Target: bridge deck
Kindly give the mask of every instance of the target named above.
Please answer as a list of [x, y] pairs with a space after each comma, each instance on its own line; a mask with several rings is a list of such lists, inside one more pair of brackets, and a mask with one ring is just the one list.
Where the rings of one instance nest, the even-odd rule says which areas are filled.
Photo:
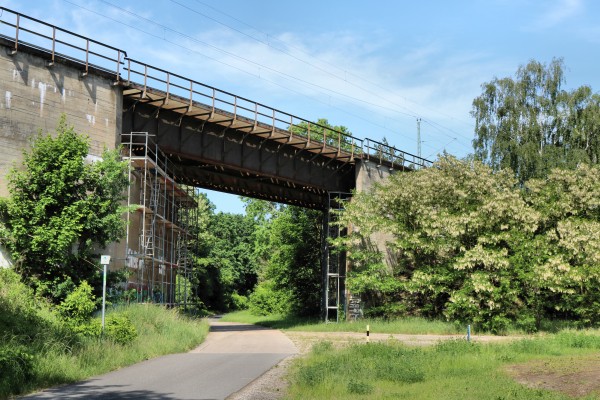
[[[132, 82], [123, 82], [124, 88], [123, 96], [130, 99], [136, 103], [151, 104], [156, 107], [158, 113], [162, 110], [168, 110], [179, 114], [181, 118], [192, 118], [213, 123], [229, 129], [233, 129], [312, 153], [318, 154], [344, 162], [354, 162], [356, 153], [360, 155], [360, 151], [355, 144], [349, 143], [345, 146], [348, 150], [341, 146], [335, 147], [314, 139], [309, 135], [299, 135], [285, 129], [278, 128], [273, 124], [269, 124], [259, 121], [257, 112], [253, 119], [193, 100], [180, 96]], [[234, 105], [235, 110], [240, 109]]]

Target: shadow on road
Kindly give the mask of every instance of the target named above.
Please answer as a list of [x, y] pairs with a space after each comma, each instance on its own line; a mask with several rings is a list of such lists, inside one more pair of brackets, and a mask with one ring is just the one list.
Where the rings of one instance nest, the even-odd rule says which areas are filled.
[[[37, 399], [69, 399], [104, 400], [132, 400], [136, 399], [155, 400], [175, 400], [179, 398], [174, 395], [154, 392], [149, 390], [127, 390], [125, 385], [92, 385], [90, 380], [77, 384], [63, 386], [27, 396], [21, 398], [26, 400]], [[197, 400], [217, 400], [210, 398], [200, 398]]]
[[256, 325], [240, 324], [233, 325], [210, 325], [210, 332], [227, 332], [248, 331], [253, 331], [266, 330], [271, 328], [268, 328]]

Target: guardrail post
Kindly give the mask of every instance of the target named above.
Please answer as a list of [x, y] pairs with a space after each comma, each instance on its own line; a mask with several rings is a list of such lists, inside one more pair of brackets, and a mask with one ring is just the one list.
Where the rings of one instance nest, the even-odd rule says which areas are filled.
[[86, 39], [86, 60], [85, 69], [85, 73], [82, 74], [82, 76], [87, 76], [87, 75], [89, 71], [89, 39]]
[[117, 61], [116, 76], [116, 82], [117, 84], [120, 80], [120, 73], [121, 55], [121, 51], [119, 48], [118, 53]]
[[18, 49], [19, 34], [20, 20], [20, 14], [17, 14], [16, 23], [15, 43], [14, 49], [11, 51], [11, 55], [17, 53]]
[[168, 104], [169, 100], [170, 82], [170, 74], [171, 73], [167, 72], [166, 83], [166, 97], [165, 104]]
[[54, 27], [52, 27], [53, 32], [52, 37], [52, 44], [51, 61], [46, 65], [49, 66], [53, 66], [55, 61], [55, 50], [56, 32], [56, 28]]

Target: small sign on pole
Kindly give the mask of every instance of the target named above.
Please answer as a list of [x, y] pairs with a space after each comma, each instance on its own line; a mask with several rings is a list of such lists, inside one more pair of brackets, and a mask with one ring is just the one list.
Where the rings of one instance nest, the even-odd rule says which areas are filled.
[[107, 269], [108, 265], [110, 262], [110, 255], [102, 255], [101, 258], [101, 263], [103, 266], [103, 279], [102, 302], [102, 332], [104, 332], [105, 324], [105, 311], [106, 291]]

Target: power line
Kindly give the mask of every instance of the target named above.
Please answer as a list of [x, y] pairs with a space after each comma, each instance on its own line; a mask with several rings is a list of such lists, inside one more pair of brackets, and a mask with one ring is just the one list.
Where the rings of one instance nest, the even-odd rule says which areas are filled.
[[[375, 126], [378, 126], [384, 129], [389, 129], [363, 117], [351, 114], [346, 110], [340, 108], [327, 103], [319, 99], [309, 96], [304, 93], [299, 92], [289, 87], [284, 86], [276, 82], [227, 63], [199, 52], [155, 34], [118, 20], [95, 11], [68, 0], [63, 0], [66, 2], [94, 14], [105, 18], [158, 39], [159, 39], [185, 50], [222, 64], [246, 74], [258, 78], [283, 89], [301, 95], [310, 99], [315, 102], [323, 104], [329, 107], [334, 108], [340, 111], [362, 120]], [[158, 26], [163, 26], [155, 22], [148, 20]], [[135, 13], [126, 11], [131, 14], [137, 16]], [[139, 18], [145, 19], [143, 16]]]
[[[272, 37], [276, 41], [305, 55], [331, 67], [347, 75], [348, 74], [372, 85], [383, 91], [396, 95], [387, 88], [369, 79], [344, 69], [340, 68], [336, 65], [327, 61], [322, 60], [303, 50], [303, 49], [285, 41], [279, 39], [243, 21], [200, 0], [195, 1], [214, 10], [219, 13], [228, 17], [268, 37]], [[268, 42], [266, 42], [226, 24], [198, 11], [182, 5], [182, 6], [199, 14], [219, 24], [242, 34], [267, 46], [290, 56], [339, 79], [361, 89], [367, 90], [359, 86], [348, 81], [346, 77], [342, 78], [327, 71], [322, 68], [297, 57], [290, 53], [273, 46]], [[415, 102], [405, 97], [401, 96], [401, 98], [418, 106], [426, 108], [441, 115], [457, 120], [473, 128], [473, 124], [459, 119], [455, 117]], [[390, 99], [385, 99], [395, 105], [409, 111], [413, 114], [418, 114], [404, 106], [398, 104], [394, 104]], [[182, 4], [174, 0], [169, 0], [180, 5]]]
[[[272, 72], [281, 76], [284, 78], [299, 82], [336, 95], [340, 97], [345, 98], [381, 109], [405, 115], [414, 118], [419, 118], [415, 115], [402, 112], [370, 101], [345, 94], [280, 71], [276, 69], [235, 54], [176, 30], [165, 25], [118, 6], [105, 0], [100, 1], [124, 13], [152, 24], [166, 31], [171, 32], [187, 39], [215, 50], [221, 53]], [[312, 97], [282, 85], [241, 68], [199, 52], [155, 34], [118, 20], [68, 0], [63, 1], [81, 8], [87, 11], [141, 32], [152, 37], [159, 39], [183, 49], [200, 55], [206, 58], [247, 74], [253, 76], [257, 77], [279, 87], [304, 96], [323, 104], [327, 104], [321, 100]], [[401, 132], [392, 131], [387, 128], [368, 119], [351, 114], [351, 115], [375, 126], [378, 126], [397, 134]], [[348, 113], [347, 111], [328, 104], [330, 107], [335, 108], [343, 112]], [[435, 124], [443, 129], [450, 129], [436, 123]], [[173, 0], [174, 3], [181, 5], [181, 4]], [[442, 134], [448, 135], [439, 129]], [[246, 34], [246, 36], [253, 38], [252, 36]], [[360, 89], [367, 91], [365, 88]], [[376, 93], [369, 92], [374, 95]], [[432, 121], [426, 121], [432, 123]]]
[[[291, 57], [323, 72], [370, 94], [382, 98], [380, 93], [376, 93], [357, 84], [340, 77], [314, 64], [295, 56], [289, 52], [273, 46], [269, 43], [259, 39], [240, 30], [179, 2], [175, 0], [169, 0], [172, 2], [230, 29]], [[396, 109], [369, 102], [350, 96], [353, 100], [362, 101], [367, 104], [417, 119], [423, 119], [431, 125], [436, 125], [468, 140], [470, 142], [471, 139], [465, 137], [461, 134], [436, 122], [425, 119], [412, 110], [384, 97], [383, 99], [392, 105], [408, 110], [409, 113], [402, 112]], [[221, 14], [233, 19], [250, 28], [268, 37], [269, 34], [251, 25], [200, 0], [195, 1], [214, 10]], [[347, 74], [348, 70], [343, 70], [331, 63], [321, 60], [306, 52], [302, 49], [280, 39], [272, 37], [277, 41], [306, 55], [316, 60]], [[351, 75], [376, 87], [381, 90], [396, 95], [388, 89], [368, 79], [350, 72]], [[427, 107], [425, 107], [435, 112], [450, 118], [456, 119], [455, 117], [445, 114]], [[404, 97], [401, 97], [405, 100], [422, 107], [423, 106]], [[451, 136], [441, 130], [439, 131], [449, 137]], [[472, 127], [473, 125], [466, 122], [460, 121]]]

